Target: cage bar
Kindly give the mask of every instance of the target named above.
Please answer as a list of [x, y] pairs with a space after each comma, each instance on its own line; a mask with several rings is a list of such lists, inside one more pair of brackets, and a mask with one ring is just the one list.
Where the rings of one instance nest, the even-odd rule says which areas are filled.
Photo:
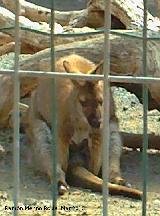
[[[102, 80], [104, 79], [104, 75], [92, 75], [82, 74], [68, 73], [70, 74], [63, 72], [62, 73], [56, 72], [36, 71], [33, 71], [19, 70], [18, 76], [23, 77], [51, 77], [49, 78], [56, 77], [60, 77], [74, 79], [94, 80]], [[121, 76], [115, 75], [108, 75], [108, 78], [110, 82], [129, 83], [142, 84], [147, 83], [145, 84], [156, 82], [160, 82], [160, 77], [153, 77], [149, 76], [145, 77], [139, 76], [129, 76], [119, 75]], [[8, 75], [10, 76], [14, 76], [14, 70], [7, 70], [3, 69], [5, 70], [0, 70], [0, 74]]]
[[107, 216], [108, 214], [108, 191], [109, 171], [109, 153], [110, 133], [110, 101], [110, 87], [109, 76], [108, 78], [110, 71], [110, 42], [109, 38], [111, 25], [111, 2], [110, 0], [106, 0], [104, 1], [105, 7], [105, 20], [104, 29], [105, 27], [104, 34], [104, 64], [103, 68], [104, 80], [104, 87], [103, 92], [104, 100], [103, 107], [104, 117], [103, 122], [103, 126], [102, 141], [103, 139], [102, 146], [102, 153], [103, 151], [102, 158], [102, 167], [103, 187], [103, 216]]
[[[118, 30], [120, 29], [112, 30], [111, 28], [110, 32], [111, 34], [123, 37], [131, 38], [135, 39], [139, 39], [143, 40], [143, 31], [139, 30]], [[68, 37], [79, 37], [84, 36], [95, 35], [104, 34], [104, 29], [98, 29], [93, 31], [87, 32], [75, 32], [77, 33], [65, 32], [65, 31], [62, 33], [55, 33], [55, 36], [61, 37], [63, 38]], [[23, 31], [27, 31], [34, 32], [38, 34], [47, 35], [45, 36], [50, 36], [50, 34], [51, 33], [38, 30], [32, 28], [28, 28], [23, 26], [20, 26], [20, 29]], [[150, 40], [160, 40], [160, 37], [158, 32], [153, 32], [155, 31], [150, 30], [150, 34], [148, 36], [147, 34], [147, 39]], [[7, 30], [10, 30], [15, 28], [12, 26], [7, 26], [9, 27], [0, 28], [0, 31], [7, 32]]]
[[19, 124], [20, 120], [19, 113], [19, 103], [20, 93], [20, 89], [19, 74], [18, 76], [19, 70], [19, 61], [20, 45], [20, 41], [19, 22], [19, 17], [20, 9], [19, 0], [16, 0], [15, 3], [16, 8], [15, 23], [15, 62], [14, 71], [15, 69], [14, 76], [14, 95], [13, 116], [14, 123], [13, 144], [14, 147], [13, 152], [13, 157], [14, 163], [13, 161], [14, 167], [13, 166], [14, 178], [14, 192], [13, 196], [14, 208], [13, 214], [16, 216], [18, 215], [18, 210], [17, 210], [19, 198], [20, 188], [20, 149], [19, 136], [20, 138], [19, 129]]
[[[147, 212], [147, 186], [148, 162], [148, 157], [147, 153], [148, 145], [148, 119], [147, 115], [148, 111], [148, 88], [146, 84], [143, 84], [143, 154], [142, 152], [143, 158], [142, 165], [143, 165], [142, 169], [143, 177], [143, 190], [142, 209], [142, 216], [146, 216]], [[147, 12], [148, 0], [143, 0], [144, 5], [144, 9], [143, 26], [143, 74], [145, 78], [148, 74], [147, 65]]]
[[[53, 76], [52, 81], [51, 98], [52, 98], [51, 111], [51, 122], [52, 140], [52, 215], [55, 216], [56, 216], [57, 197], [58, 194], [57, 193], [57, 170], [57, 109], [56, 90], [56, 81], [54, 77]], [[54, 71], [55, 71], [55, 44], [54, 37], [55, 39], [54, 30], [55, 26], [54, 7], [55, 3], [54, 0], [52, 0], [51, 3], [51, 18], [50, 22], [51, 26], [50, 41], [51, 53], [50, 51], [51, 58], [50, 56], [51, 62], [51, 70]]]

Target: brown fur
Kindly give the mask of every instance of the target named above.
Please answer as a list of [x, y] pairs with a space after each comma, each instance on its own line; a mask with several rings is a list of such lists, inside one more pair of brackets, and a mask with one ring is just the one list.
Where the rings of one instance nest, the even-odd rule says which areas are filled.
[[[84, 172], [78, 173], [84, 169], [86, 173], [90, 173], [82, 166], [71, 167], [70, 173], [78, 177], [81, 183], [85, 177], [87, 182], [91, 175], [90, 183], [90, 187], [96, 187], [92, 183], [92, 177], [97, 178], [96, 176], [99, 172], [101, 165], [101, 121], [103, 117], [102, 109], [103, 85], [102, 81], [90, 81], [78, 80], [80, 81], [60, 78], [56, 78], [57, 113], [58, 119], [58, 123], [57, 127], [58, 133], [58, 163], [57, 168], [58, 180], [62, 185], [66, 186], [65, 174], [68, 168], [69, 152], [69, 144], [74, 143], [79, 144], [83, 139], [88, 139], [89, 143], [88, 143], [90, 155], [90, 159], [88, 162], [88, 168], [91, 172], [87, 178], [87, 176], [83, 176]], [[51, 149], [50, 145], [51, 139], [51, 134], [50, 130], [51, 122], [51, 98], [52, 80], [47, 78], [40, 82], [38, 87], [32, 96], [32, 100], [28, 115], [28, 121], [26, 127], [26, 132], [30, 141], [33, 152], [33, 156], [42, 172], [46, 173], [51, 179]], [[110, 165], [110, 177], [111, 181], [118, 183], [122, 181], [120, 170], [120, 160], [122, 145], [121, 139], [118, 130], [118, 125], [114, 110], [114, 103], [111, 94], [110, 109], [111, 110], [110, 117], [111, 139], [110, 152], [111, 150]], [[89, 61], [80, 56], [75, 55], [71, 55], [60, 59], [56, 64], [56, 71], [81, 73], [95, 73], [99, 68]], [[109, 189], [113, 190], [113, 193], [121, 194], [120, 191], [119, 185], [112, 187], [109, 184]], [[124, 186], [124, 196], [126, 189], [126, 194], [128, 197], [128, 188]], [[96, 184], [102, 188], [102, 180]], [[137, 193], [135, 190], [135, 198]], [[86, 183], [88, 188], [88, 183]]]
[[[88, 165], [92, 156], [90, 150], [88, 143], [89, 142], [85, 139], [78, 145], [70, 145], [70, 151], [71, 153], [69, 159], [69, 163], [67, 175], [67, 181], [72, 185], [81, 187], [89, 189], [96, 192], [102, 192], [103, 180], [95, 175], [91, 172], [90, 173]], [[108, 183], [109, 193], [113, 195], [123, 195], [132, 198], [140, 199], [142, 196], [142, 192], [138, 190], [126, 187], [126, 186], [119, 185], [110, 183]]]

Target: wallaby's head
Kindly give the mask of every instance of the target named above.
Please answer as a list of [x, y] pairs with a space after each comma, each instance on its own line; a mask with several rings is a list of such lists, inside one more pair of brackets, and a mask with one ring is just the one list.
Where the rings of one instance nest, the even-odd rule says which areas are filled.
[[[87, 120], [90, 126], [94, 128], [98, 128], [101, 126], [102, 118], [102, 113], [103, 93], [103, 82], [101, 81], [87, 81], [82, 79], [80, 80], [72, 80], [73, 83], [75, 88], [76, 96], [76, 100], [78, 101], [79, 107], [79, 112], [82, 112]], [[79, 70], [78, 72], [79, 66], [78, 68], [78, 64], [76, 68], [74, 66], [72, 69], [72, 66], [69, 61], [64, 60], [63, 65], [66, 71], [70, 73], [73, 72], [78, 73], [82, 72]], [[96, 74], [98, 70], [100, 70], [101, 65], [100, 64], [97, 66], [93, 66], [91, 70], [84, 72], [87, 74]]]

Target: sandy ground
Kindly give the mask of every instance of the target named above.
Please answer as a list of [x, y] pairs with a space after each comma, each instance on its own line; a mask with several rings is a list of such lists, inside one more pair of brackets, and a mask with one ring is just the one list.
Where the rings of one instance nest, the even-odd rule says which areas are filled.
[[[35, 173], [28, 165], [25, 155], [25, 150], [24, 137], [22, 134], [21, 141], [22, 145], [21, 156], [21, 176], [20, 199], [20, 205], [25, 209], [28, 205], [31, 210], [21, 210], [19, 215], [31, 215], [35, 216], [42, 215], [50, 215], [49, 209], [51, 205], [51, 187], [47, 182], [46, 178]], [[58, 198], [58, 206], [57, 215], [102, 215], [102, 195], [87, 190], [81, 189], [71, 188], [69, 192]], [[11, 155], [12, 141], [12, 130], [0, 130], [0, 143], [6, 150], [6, 155], [1, 154], [0, 161], [0, 215], [6, 216], [7, 215], [12, 215], [10, 210], [6, 210], [4, 209], [13, 206], [12, 200], [13, 188], [12, 153]], [[141, 122], [142, 116], [142, 107], [134, 96], [121, 89], [114, 89], [116, 102], [118, 108], [117, 113], [120, 119], [120, 129], [131, 132], [142, 131], [142, 126]], [[160, 155], [158, 151], [151, 150], [148, 154], [149, 158], [148, 189], [148, 199], [147, 208], [149, 216], [160, 215], [160, 189], [159, 185], [160, 173]], [[124, 177], [135, 187], [141, 189], [142, 187], [142, 168], [141, 164], [142, 160], [142, 152], [129, 150], [124, 149], [122, 157], [122, 172]], [[121, 197], [109, 196], [109, 215], [137, 216], [141, 215], [142, 202]], [[159, 112], [155, 110], [149, 113], [149, 130], [157, 132], [160, 124], [159, 119], [160, 116]]]

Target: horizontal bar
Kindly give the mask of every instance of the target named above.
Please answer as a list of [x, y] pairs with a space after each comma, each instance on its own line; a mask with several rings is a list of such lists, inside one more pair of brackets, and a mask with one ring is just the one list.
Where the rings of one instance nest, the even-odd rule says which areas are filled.
[[[79, 74], [63, 72], [54, 72], [38, 71], [27, 71], [23, 70], [25, 71], [20, 70], [19, 72], [19, 76], [24, 77], [24, 76], [29, 77], [27, 76], [36, 77], [46, 77], [50, 78], [57, 77], [67, 78], [74, 79], [80, 79], [95, 80], [99, 80], [103, 79], [104, 76], [102, 75], [98, 75], [94, 74], [96, 75], [83, 74], [79, 73]], [[13, 75], [14, 70], [0, 70], [0, 74], [7, 75]]]
[[[117, 35], [118, 36], [130, 38], [143, 40], [143, 31], [141, 30], [111, 30], [111, 34], [113, 35]], [[149, 35], [147, 35], [146, 40], [150, 41], [155, 40], [160, 40], [160, 38], [159, 33], [151, 30], [149, 30]]]
[[160, 81], [160, 77], [153, 77], [147, 76], [149, 77], [137, 76], [139, 77], [135, 76], [121, 76], [109, 75], [109, 81], [111, 82], [126, 83], [132, 83], [141, 84], [145, 84], [149, 83], [158, 82]]
[[[62, 33], [54, 33], [54, 36], [59, 37], [65, 38], [66, 37], [77, 37], [86, 36], [95, 35], [104, 34], [104, 30], [102, 29], [98, 30], [95, 30], [87, 32], [78, 32], [72, 33], [65, 31]], [[36, 30], [36, 29], [26, 27], [22, 26], [21, 27], [20, 29], [23, 31], [28, 31], [33, 32], [39, 34], [45, 35], [46, 36], [50, 36], [50, 31], [47, 32], [47, 31]], [[0, 28], [0, 31], [4, 31], [7, 32], [7, 30], [11, 30], [15, 27], [10, 26], [8, 27]]]
[[[104, 75], [100, 75], [94, 74], [95, 75], [85, 74], [66, 73], [64, 72], [55, 72], [37, 71], [30, 71], [20, 70], [19, 72], [19, 76], [24, 77], [24, 76], [29, 77], [27, 76], [34, 77], [46, 77], [50, 78], [55, 77], [60, 77], [64, 78], [77, 79], [96, 80], [102, 80], [104, 79]], [[127, 83], [132, 83], [143, 84], [147, 83], [158, 82], [160, 81], [160, 77], [153, 77], [147, 76], [149, 77], [137, 76], [123, 76], [125, 75], [119, 76], [113, 75], [109, 75], [109, 80], [110, 82]], [[13, 76], [14, 70], [0, 70], [0, 74]]]
[[[104, 29], [99, 29], [97, 30], [96, 30], [88, 32], [81, 32], [69, 33], [65, 31], [62, 33], [55, 33], [54, 35], [57, 37], [69, 38], [70, 37], [77, 37], [86, 36], [95, 35], [104, 34]], [[139, 39], [143, 39], [143, 37], [142, 30], [110, 30], [110, 34], [116, 35], [119, 36], [132, 38]], [[34, 29], [33, 28], [29, 28], [22, 26], [19, 28], [23, 31], [28, 31], [48, 36], [50, 35], [50, 32], [43, 31]], [[154, 31], [150, 30], [150, 35], [147, 36], [147, 39], [150, 40], [160, 40], [160, 38], [159, 33]], [[9, 27], [0, 28], [0, 31], [5, 31], [14, 29], [14, 26], [7, 26]]]

